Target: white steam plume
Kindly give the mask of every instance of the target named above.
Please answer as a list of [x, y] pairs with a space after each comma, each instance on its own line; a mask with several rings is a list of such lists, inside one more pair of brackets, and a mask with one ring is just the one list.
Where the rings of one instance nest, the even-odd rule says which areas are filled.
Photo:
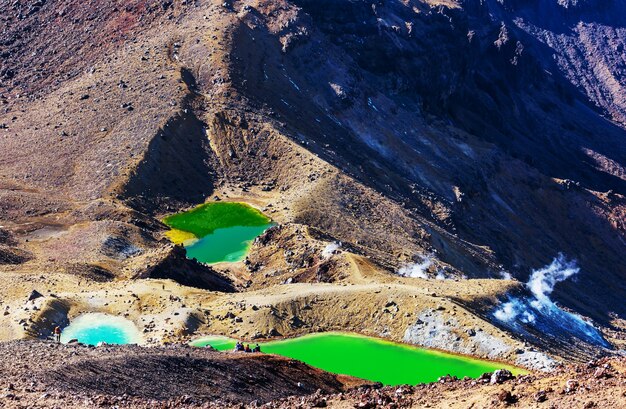
[[553, 291], [556, 284], [569, 278], [578, 273], [580, 270], [575, 261], [569, 261], [560, 253], [552, 262], [551, 264], [538, 270], [533, 271], [527, 284], [527, 286], [539, 302], [543, 303], [548, 302], [552, 302], [549, 296]]
[[549, 265], [533, 271], [526, 285], [532, 295], [531, 297], [510, 297], [508, 301], [499, 306], [493, 313], [494, 318], [523, 334], [526, 330], [519, 323], [530, 325], [545, 333], [557, 336], [568, 334], [592, 343], [608, 347], [609, 345], [598, 330], [589, 322], [580, 315], [563, 310], [556, 305], [550, 298], [556, 284], [576, 275], [580, 270], [574, 261], [569, 261], [560, 253]]
[[428, 269], [433, 263], [434, 258], [432, 254], [428, 254], [423, 256], [420, 256], [421, 260], [420, 262], [405, 265], [400, 268], [397, 273], [402, 276], [416, 278], [422, 278], [426, 279], [429, 278], [426, 273]]
[[498, 320], [506, 322], [511, 322], [515, 320], [519, 317], [519, 320], [525, 323], [534, 323], [536, 320], [536, 316], [532, 312], [528, 311], [524, 303], [516, 299], [510, 301], [503, 304], [499, 309], [495, 311], [494, 315]]
[[331, 257], [341, 246], [341, 242], [332, 242], [325, 247], [322, 252], [321, 255], [323, 259], [327, 259]]

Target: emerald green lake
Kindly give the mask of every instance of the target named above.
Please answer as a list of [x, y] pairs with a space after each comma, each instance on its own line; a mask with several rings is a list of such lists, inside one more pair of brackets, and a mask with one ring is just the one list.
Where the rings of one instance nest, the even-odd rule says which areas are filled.
[[184, 245], [187, 251], [188, 258], [194, 258], [202, 263], [211, 264], [221, 262], [234, 262], [244, 260], [253, 240], [273, 225], [269, 218], [256, 209], [244, 203], [222, 202], [214, 202], [201, 205], [191, 210], [166, 217], [163, 222], [173, 229], [166, 234], [169, 239], [175, 243]]
[[195, 258], [199, 261], [208, 264], [220, 262], [235, 262], [244, 259], [253, 240], [272, 225], [263, 225], [261, 226], [236, 226], [227, 228], [217, 229], [211, 234], [204, 237], [186, 246], [188, 258]]
[[[389, 385], [415, 384], [434, 382], [441, 376], [450, 375], [461, 378], [465, 376], [475, 378], [486, 372], [491, 372], [497, 369], [505, 368], [516, 374], [522, 373], [522, 369], [493, 362], [464, 357], [391, 342], [380, 339], [352, 334], [336, 333], [318, 333], [297, 338], [261, 343], [262, 352], [275, 354], [299, 360], [313, 366], [333, 373], [349, 375]], [[205, 337], [192, 342], [192, 346], [203, 347], [209, 345], [221, 351], [233, 350], [237, 340], [223, 337]]]

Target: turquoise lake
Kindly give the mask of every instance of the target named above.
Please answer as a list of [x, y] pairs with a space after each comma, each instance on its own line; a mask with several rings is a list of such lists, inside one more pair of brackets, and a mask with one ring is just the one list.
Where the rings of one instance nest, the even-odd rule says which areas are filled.
[[87, 313], [79, 316], [71, 321], [70, 325], [63, 329], [61, 336], [61, 343], [67, 343], [74, 339], [81, 343], [88, 345], [97, 345], [101, 343], [112, 344], [140, 344], [143, 338], [133, 322], [124, 318], [100, 313]]

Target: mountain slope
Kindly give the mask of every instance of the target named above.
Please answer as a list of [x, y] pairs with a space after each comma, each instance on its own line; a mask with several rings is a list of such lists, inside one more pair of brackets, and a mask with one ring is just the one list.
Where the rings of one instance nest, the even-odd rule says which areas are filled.
[[[13, 2], [1, 0], [0, 37], [2, 60], [0, 91], [0, 221], [7, 243], [1, 242], [2, 298], [19, 305], [28, 278], [52, 291], [51, 278], [65, 280], [65, 294], [87, 288], [96, 291], [140, 278], [167, 278], [207, 290], [259, 289], [284, 283], [325, 282], [336, 285], [400, 280], [395, 273], [417, 264], [421, 278], [401, 279], [427, 292], [436, 277], [447, 279], [445, 297], [503, 332], [571, 359], [583, 359], [600, 347], [567, 345], [570, 334], [517, 331], [494, 318], [494, 308], [511, 297], [532, 297], [531, 287], [498, 279], [511, 276], [522, 282], [561, 253], [581, 266], [576, 280], [557, 285], [553, 296], [566, 308], [591, 318], [617, 348], [623, 343], [625, 271], [622, 261], [626, 240], [626, 183], [623, 114], [623, 4], [606, 0], [602, 13], [589, 2], [395, 1], [193, 1]], [[267, 212], [281, 226], [261, 238], [252, 249], [248, 263], [210, 267], [197, 264], [164, 239], [160, 217], [212, 198], [248, 201]], [[487, 289], [469, 301], [470, 278], [493, 278]], [[319, 248], [338, 240], [346, 254], [324, 261]], [[11, 313], [1, 320], [7, 334], [21, 333], [18, 316]], [[437, 293], [414, 308], [437, 308]], [[371, 318], [373, 305], [357, 312]], [[331, 327], [330, 318], [318, 327]]]

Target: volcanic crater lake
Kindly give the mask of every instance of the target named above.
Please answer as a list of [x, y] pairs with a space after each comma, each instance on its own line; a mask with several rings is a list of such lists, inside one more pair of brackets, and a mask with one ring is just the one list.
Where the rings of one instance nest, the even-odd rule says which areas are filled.
[[[329, 332], [306, 335], [298, 338], [267, 342], [260, 344], [262, 352], [284, 356], [304, 362], [312, 366], [332, 373], [348, 375], [389, 385], [415, 384], [434, 382], [441, 376], [450, 375], [462, 378], [466, 376], [476, 378], [486, 372], [491, 372], [497, 369], [508, 369], [514, 374], [524, 373], [523, 369], [494, 362], [465, 357], [396, 343], [380, 339], [353, 334]], [[209, 345], [218, 350], [225, 351], [233, 350], [237, 340], [225, 337], [214, 336], [201, 338], [190, 343], [191, 346], [202, 347]]]
[[81, 343], [88, 345], [97, 345], [101, 343], [112, 344], [136, 344], [141, 343], [142, 337], [139, 331], [133, 322], [125, 318], [99, 313], [88, 313], [79, 316], [71, 321], [70, 325], [63, 329], [61, 336], [61, 343], [67, 343], [74, 339]]
[[181, 244], [187, 249], [187, 258], [194, 258], [200, 262], [208, 264], [223, 262], [236, 262], [244, 259], [250, 247], [253, 240], [274, 224], [270, 219], [258, 210], [244, 203], [234, 202], [213, 202], [198, 206], [188, 211], [172, 215], [164, 218], [163, 222], [172, 229], [165, 234], [174, 244]]

